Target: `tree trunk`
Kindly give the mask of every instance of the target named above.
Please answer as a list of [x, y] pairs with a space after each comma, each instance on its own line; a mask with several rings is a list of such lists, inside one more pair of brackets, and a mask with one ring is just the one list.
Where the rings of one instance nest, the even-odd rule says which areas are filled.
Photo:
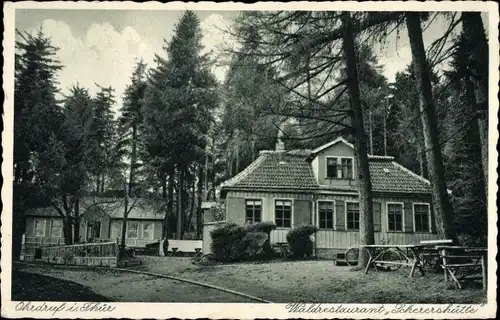
[[81, 219], [79, 209], [79, 199], [76, 199], [74, 203], [74, 222], [73, 220], [74, 227], [73, 234], [74, 234], [73, 238], [73, 242], [76, 243], [80, 243], [80, 223]]
[[[350, 104], [352, 111], [352, 118], [354, 127], [355, 145], [355, 149], [357, 156], [357, 173], [360, 187], [359, 196], [360, 228], [360, 245], [369, 245], [374, 244], [373, 212], [372, 207], [372, 187], [370, 175], [366, 143], [366, 136], [363, 121], [363, 112], [361, 104], [356, 63], [356, 52], [354, 46], [354, 38], [352, 20], [349, 11], [342, 13], [342, 22], [344, 30], [343, 45], [344, 54], [346, 61], [346, 65], [348, 80], [347, 84]], [[364, 267], [367, 263], [367, 256], [365, 250], [360, 250], [360, 254], [358, 263], [358, 267]]]
[[424, 147], [420, 144], [417, 143], [417, 151], [419, 166], [419, 172], [422, 177], [425, 177], [425, 174], [424, 169], [425, 171], [424, 163], [425, 159], [424, 158]]
[[64, 241], [66, 245], [70, 245], [73, 244], [72, 233], [72, 222], [69, 217], [65, 216], [67, 217], [63, 217], [63, 227]]
[[481, 142], [481, 157], [482, 167], [485, 183], [485, 190], [487, 190], [488, 180], [488, 87], [488, 61], [489, 63], [488, 55], [489, 49], [480, 12], [462, 12], [463, 33], [469, 48], [471, 48], [469, 68], [472, 74], [476, 103], [474, 107], [478, 113], [477, 124], [479, 130]]
[[426, 152], [427, 166], [429, 179], [431, 183], [432, 200], [434, 208], [436, 229], [439, 237], [443, 239], [453, 239], [457, 244], [457, 239], [456, 232], [454, 227], [453, 214], [447, 191], [444, 175], [442, 155], [438, 136], [436, 115], [432, 92], [430, 77], [430, 70], [427, 61], [422, 36], [420, 17], [420, 13], [407, 13], [406, 23], [409, 36], [419, 95], [419, 105]]
[[105, 187], [105, 173], [103, 172], [101, 176], [101, 193], [104, 193]]
[[175, 173], [175, 169], [172, 169], [168, 177], [167, 201], [167, 215], [168, 223], [167, 238], [170, 239], [173, 237], [174, 226], [174, 222], [173, 218], [175, 217], [174, 212], [174, 193]]
[[373, 122], [372, 112], [373, 111], [369, 110], [369, 136], [370, 150], [370, 154], [374, 155], [373, 146], [373, 125], [372, 120]]
[[[191, 197], [190, 210], [188, 220], [186, 224], [185, 223], [188, 232], [189, 231], [193, 228], [191, 228], [192, 224], [192, 218], [194, 214], [196, 205], [197, 194], [196, 191], [196, 182], [195, 180], [196, 174], [193, 174], [193, 177], [191, 187]], [[200, 170], [200, 169], [195, 167], [193, 170], [194, 173]]]
[[129, 207], [129, 199], [126, 188], [125, 190], [124, 201], [124, 216], [122, 222], [121, 238], [120, 243], [120, 255], [119, 253], [120, 258], [124, 258], [125, 257], [126, 239], [126, 233], [128, 217], [129, 210], [128, 205]]
[[181, 238], [182, 227], [183, 205], [183, 201], [184, 179], [184, 169], [180, 169], [179, 172], [179, 182], [178, 195], [177, 216], [177, 218], [176, 239], [180, 240]]
[[137, 158], [137, 125], [133, 125], [132, 130], [131, 160], [129, 179], [129, 184], [128, 188], [129, 196], [133, 196], [135, 181], [135, 175], [137, 164], [136, 166]]
[[[196, 221], [196, 239], [201, 239], [202, 223], [201, 219], [202, 214], [202, 210], [201, 205], [203, 200], [204, 184], [204, 177], [205, 175], [205, 182], [206, 180], [206, 173], [204, 174], [204, 168], [201, 166], [199, 166], [198, 176], [197, 195]], [[206, 171], [206, 166], [205, 169]]]
[[99, 173], [96, 177], [97, 181], [96, 182], [96, 193], [99, 194], [100, 190], [101, 183], [100, 180], [100, 175]]

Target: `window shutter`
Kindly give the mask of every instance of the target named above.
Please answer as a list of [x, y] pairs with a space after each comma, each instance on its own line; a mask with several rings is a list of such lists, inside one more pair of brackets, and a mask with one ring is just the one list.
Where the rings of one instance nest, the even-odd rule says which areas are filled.
[[293, 222], [295, 226], [298, 226], [307, 224], [311, 224], [311, 202], [308, 200], [296, 200], [293, 202], [294, 208], [294, 213], [293, 211], [294, 217]]
[[379, 202], [373, 202], [373, 216], [374, 232], [381, 232], [381, 203]]
[[431, 219], [430, 220], [430, 224], [431, 228], [430, 228], [432, 233], [437, 233], [435, 219], [435, 211], [434, 211], [432, 203], [429, 203], [430, 207], [430, 215]]
[[413, 210], [411, 202], [407, 201], [405, 201], [403, 206], [404, 222], [404, 232], [413, 232]]
[[345, 201], [343, 200], [336, 200], [335, 203], [335, 215], [336, 219], [335, 224], [335, 229], [341, 231], [345, 230], [346, 221], [345, 220], [346, 209], [345, 208]]

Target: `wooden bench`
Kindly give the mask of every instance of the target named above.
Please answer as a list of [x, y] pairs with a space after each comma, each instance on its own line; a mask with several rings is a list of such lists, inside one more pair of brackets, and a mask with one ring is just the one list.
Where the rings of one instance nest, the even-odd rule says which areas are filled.
[[440, 258], [442, 262], [441, 266], [444, 272], [445, 281], [452, 280], [457, 289], [462, 289], [462, 284], [460, 283], [468, 280], [481, 280], [483, 290], [485, 290], [487, 286], [486, 271], [487, 265], [486, 267], [487, 249], [485, 248], [476, 248], [456, 246], [440, 246], [436, 247], [440, 252]]
[[203, 240], [168, 240], [169, 244], [168, 248], [168, 252], [173, 256], [183, 256], [184, 254], [191, 255], [200, 255], [203, 244]]

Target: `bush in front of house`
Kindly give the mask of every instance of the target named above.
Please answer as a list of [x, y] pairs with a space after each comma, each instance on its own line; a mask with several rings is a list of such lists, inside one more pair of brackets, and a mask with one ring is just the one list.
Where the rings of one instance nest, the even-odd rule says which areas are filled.
[[263, 245], [263, 257], [265, 257], [269, 258], [274, 256], [275, 252], [272, 248], [270, 242], [270, 233], [277, 228], [277, 226], [274, 222], [268, 221], [263, 221], [265, 222], [260, 222], [249, 225], [246, 227], [248, 232], [254, 232], [265, 233], [267, 236], [267, 238]]
[[270, 234], [272, 230], [276, 229], [276, 225], [271, 222], [261, 222], [243, 227], [232, 223], [211, 231], [212, 242], [211, 247], [212, 252], [215, 256], [217, 261], [224, 262], [231, 262], [245, 260], [253, 260], [269, 258], [273, 256], [274, 252], [270, 245]]
[[238, 225], [233, 223], [231, 223], [211, 231], [211, 236], [212, 240], [211, 247], [211, 251], [215, 256], [217, 261], [226, 262], [241, 260], [245, 252], [245, 242], [243, 240], [247, 233], [244, 227]]
[[244, 236], [243, 241], [244, 253], [242, 253], [241, 258], [243, 260], [257, 260], [265, 258], [267, 253], [264, 246], [265, 242], [267, 242], [269, 238], [267, 234], [263, 232], [249, 232]]
[[310, 236], [314, 234], [318, 231], [318, 227], [311, 225], [302, 225], [304, 226], [299, 226], [289, 231], [286, 237], [288, 242], [291, 253], [292, 258], [298, 259], [302, 259], [305, 257], [311, 257], [313, 252], [313, 243]]

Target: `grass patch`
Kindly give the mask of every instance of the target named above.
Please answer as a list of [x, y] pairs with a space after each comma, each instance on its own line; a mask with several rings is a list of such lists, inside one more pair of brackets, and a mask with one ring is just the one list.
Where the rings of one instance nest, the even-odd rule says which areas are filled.
[[13, 270], [12, 277], [12, 301], [78, 301], [101, 302], [106, 302], [111, 300], [92, 291], [90, 288], [74, 282], [60, 279], [48, 276]]

